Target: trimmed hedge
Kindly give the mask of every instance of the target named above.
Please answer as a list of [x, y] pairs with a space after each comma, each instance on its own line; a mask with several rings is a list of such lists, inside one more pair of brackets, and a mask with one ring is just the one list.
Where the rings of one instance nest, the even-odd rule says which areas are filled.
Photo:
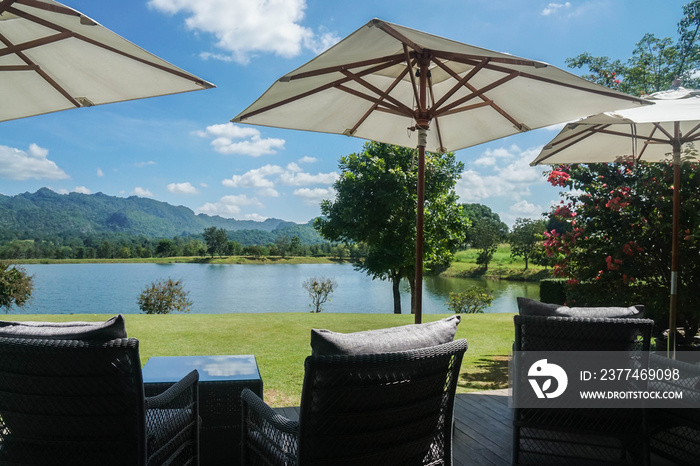
[[541, 302], [557, 304], [565, 304], [567, 299], [566, 292], [567, 294], [567, 288], [566, 279], [544, 279], [540, 281], [540, 300]]

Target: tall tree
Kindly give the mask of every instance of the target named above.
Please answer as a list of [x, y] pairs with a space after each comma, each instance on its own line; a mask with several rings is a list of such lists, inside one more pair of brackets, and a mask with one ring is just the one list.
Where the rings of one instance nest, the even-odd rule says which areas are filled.
[[588, 68], [589, 74], [582, 76], [603, 85], [634, 95], [643, 95], [668, 89], [675, 78], [679, 78], [685, 87], [696, 88], [700, 86], [700, 76], [695, 72], [700, 66], [700, 0], [693, 0], [683, 7], [684, 16], [679, 22], [677, 28], [678, 36], [675, 42], [670, 38], [659, 38], [649, 33], [645, 34], [637, 44], [630, 57], [625, 63], [618, 59], [612, 60], [606, 56], [596, 57], [587, 52], [566, 60], [571, 68]]
[[[395, 313], [401, 313], [400, 280], [406, 277], [411, 289], [412, 312], [415, 308], [415, 240], [417, 168], [414, 150], [375, 142], [367, 142], [363, 152], [341, 157], [339, 164], [341, 175], [334, 185], [336, 196], [334, 201], [326, 200], [321, 203], [322, 216], [316, 220], [315, 226], [325, 238], [331, 241], [349, 243], [364, 243], [368, 246], [365, 260], [355, 265], [356, 269], [363, 271], [373, 278], [390, 280], [392, 284]], [[449, 265], [454, 252], [464, 239], [466, 220], [457, 204], [457, 196], [453, 188], [464, 166], [456, 161], [453, 153], [435, 154], [426, 154], [425, 229], [424, 255], [426, 269], [435, 269]]]
[[517, 218], [515, 223], [509, 236], [509, 241], [511, 245], [511, 257], [522, 257], [525, 262], [524, 270], [528, 270], [529, 261], [536, 255], [542, 244], [542, 240], [546, 225], [543, 220], [534, 220], [522, 218]]
[[[666, 328], [668, 313], [672, 220], [672, 168], [670, 164], [654, 164], [641, 162], [636, 164], [588, 164], [557, 166], [548, 175], [551, 185], [572, 189], [550, 213], [552, 229], [545, 234], [545, 249], [554, 263], [554, 273], [569, 279], [567, 299], [584, 305], [645, 304], [645, 314], [658, 322], [661, 330]], [[659, 39], [648, 33], [641, 39], [627, 63], [582, 54], [570, 61], [572, 67], [588, 66], [591, 72], [590, 79], [630, 93], [641, 94], [668, 89], [677, 75], [685, 87], [699, 87], [696, 70], [700, 67], [700, 0], [694, 0], [683, 7], [684, 16], [678, 24], [678, 37], [675, 44], [671, 38]], [[677, 340], [692, 341], [700, 326], [700, 262], [692, 259], [700, 256], [700, 179], [698, 175], [697, 150], [686, 146], [681, 167], [681, 237], [679, 242], [681, 263], [678, 281], [678, 323], [685, 328], [685, 334]], [[610, 78], [613, 63], [619, 71], [611, 83]]]
[[508, 233], [508, 226], [501, 220], [499, 215], [491, 210], [488, 206], [482, 204], [474, 203], [461, 205], [463, 212], [469, 222], [465, 238], [470, 247], [480, 250], [477, 259], [477, 264], [483, 266], [484, 270], [488, 267], [497, 249], [499, 243], [505, 239]]
[[481, 221], [491, 224], [498, 235], [500, 240], [504, 239], [508, 233], [508, 227], [505, 223], [501, 221], [500, 216], [490, 208], [485, 205], [477, 203], [473, 203], [469, 204], [461, 204], [462, 209], [464, 214], [470, 223], [466, 231], [466, 241], [469, 242], [473, 241], [474, 237], [474, 226]]
[[205, 242], [207, 246], [207, 251], [213, 259], [214, 254], [218, 254], [220, 257], [226, 254], [228, 247], [228, 238], [226, 232], [223, 228], [217, 228], [213, 226], [205, 229], [203, 234]]

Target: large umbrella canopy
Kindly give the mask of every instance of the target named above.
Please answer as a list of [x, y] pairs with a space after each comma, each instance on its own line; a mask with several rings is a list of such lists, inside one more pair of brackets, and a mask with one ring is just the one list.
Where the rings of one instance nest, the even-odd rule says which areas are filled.
[[278, 80], [255, 102], [231, 121], [240, 123], [341, 134], [407, 147], [419, 147], [418, 165], [416, 283], [416, 322], [421, 320], [424, 150], [439, 152], [453, 151], [517, 133], [600, 112], [639, 105], [640, 100], [595, 84], [550, 65], [468, 45], [374, 19], [319, 56]]
[[73, 108], [184, 92], [215, 87], [213, 85], [147, 52], [77, 11], [51, 0], [0, 0], [0, 121], [4, 121]]
[[672, 248], [671, 269], [668, 350], [675, 355], [675, 337], [677, 306], [679, 219], [680, 213], [680, 170], [682, 145], [700, 140], [700, 91], [680, 88], [650, 94], [647, 98], [653, 105], [599, 114], [568, 124], [541, 152], [531, 164], [598, 163], [639, 161], [673, 163], [674, 173]]

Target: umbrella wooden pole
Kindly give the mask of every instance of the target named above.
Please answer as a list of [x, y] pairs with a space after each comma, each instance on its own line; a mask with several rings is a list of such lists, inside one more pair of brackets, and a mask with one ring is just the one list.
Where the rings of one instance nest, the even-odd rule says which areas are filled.
[[673, 164], [674, 174], [673, 207], [672, 246], [671, 271], [670, 294], [669, 325], [667, 355], [675, 360], [676, 354], [677, 307], [678, 267], [678, 256], [680, 221], [680, 170], [681, 166], [680, 153], [680, 144], [678, 132], [678, 124], [676, 124], [676, 139], [673, 143]]
[[428, 99], [428, 78], [430, 73], [429, 68], [431, 61], [431, 54], [425, 51], [416, 58], [419, 67], [418, 107], [415, 117], [418, 134], [418, 151], [419, 155], [418, 166], [416, 224], [415, 293], [415, 323], [419, 325], [422, 321], [422, 288], [424, 241], [424, 210], [425, 188], [425, 152], [427, 144], [427, 134], [430, 124], [430, 118], [427, 105]]
[[415, 278], [415, 323], [418, 324], [422, 322], [422, 282], [423, 260], [424, 230], [424, 202], [425, 180], [425, 141], [427, 138], [427, 130], [423, 128], [419, 128], [418, 165], [417, 196], [416, 238]]

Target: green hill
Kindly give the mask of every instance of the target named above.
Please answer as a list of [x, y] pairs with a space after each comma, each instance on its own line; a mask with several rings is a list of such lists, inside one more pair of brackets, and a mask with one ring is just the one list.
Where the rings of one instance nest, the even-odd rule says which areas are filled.
[[156, 238], [170, 238], [178, 236], [201, 235], [205, 228], [213, 226], [227, 230], [230, 238], [252, 238], [263, 243], [272, 241], [281, 234], [292, 236], [297, 235], [305, 243], [322, 241], [310, 224], [303, 225], [276, 219], [268, 219], [262, 222], [239, 220], [201, 214], [196, 215], [191, 209], [183, 206], [174, 206], [160, 201], [135, 196], [124, 198], [97, 193], [88, 195], [79, 193], [59, 194], [47, 188], [42, 188], [34, 193], [25, 193], [13, 196], [0, 195], [0, 240], [23, 239], [38, 239], [120, 235]]

